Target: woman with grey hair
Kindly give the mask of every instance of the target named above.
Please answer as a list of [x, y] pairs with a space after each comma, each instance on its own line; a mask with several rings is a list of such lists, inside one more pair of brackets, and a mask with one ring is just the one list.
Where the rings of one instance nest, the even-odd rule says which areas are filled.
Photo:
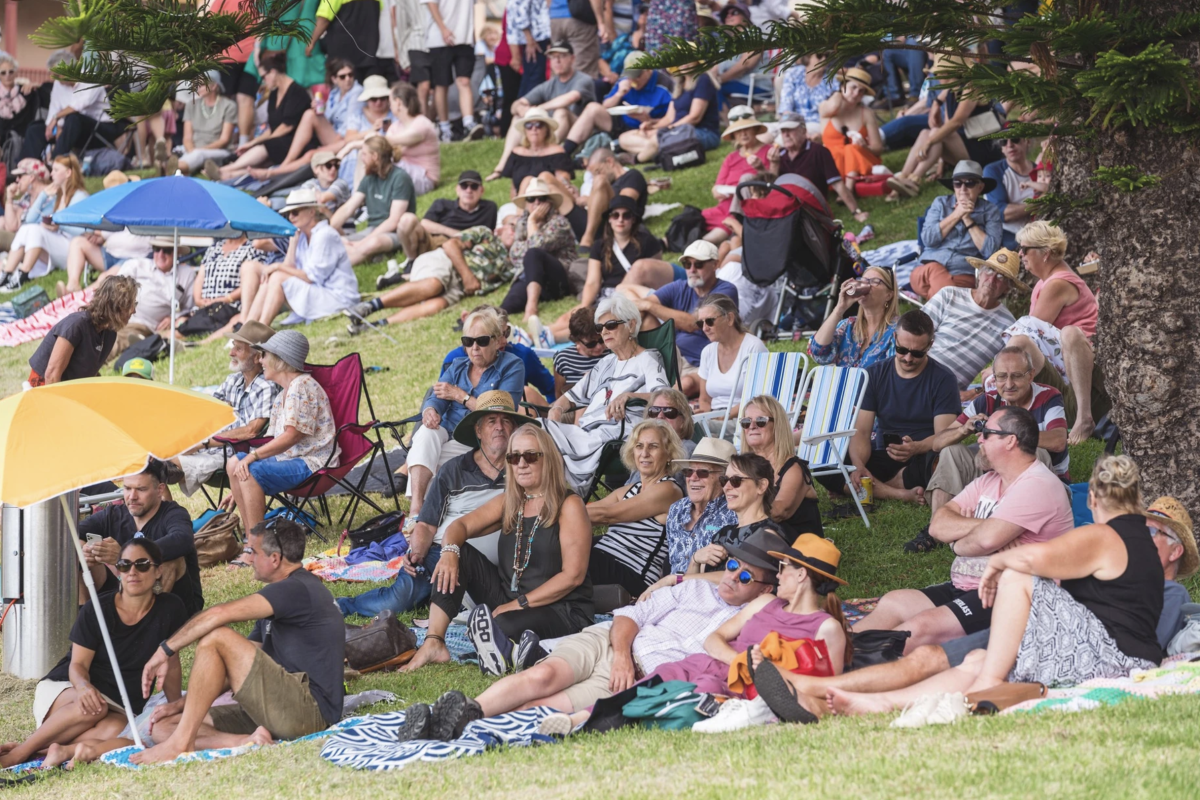
[[[641, 315], [633, 301], [623, 295], [614, 295], [601, 301], [595, 315], [596, 331], [610, 352], [570, 390], [557, 399], [548, 412], [546, 427], [564, 455], [569, 482], [577, 489], [586, 488], [599, 463], [601, 451], [606, 443], [624, 435], [627, 423], [631, 426], [641, 421], [644, 412], [639, 408], [627, 408], [630, 399], [650, 400], [657, 390], [670, 386], [660, 353], [643, 348], [636, 339], [641, 325]], [[573, 424], [563, 423], [562, 416], [574, 407], [585, 407]]]
[[39, 107], [38, 96], [35, 92], [36, 86], [27, 80], [22, 84], [17, 84], [18, 63], [12, 55], [4, 51], [0, 51], [0, 142], [6, 142], [11, 131], [23, 136], [28, 125], [35, 117]]
[[237, 106], [234, 100], [223, 96], [219, 73], [214, 69], [206, 74], [206, 80], [196, 86], [194, 97], [183, 111], [183, 141], [184, 155], [178, 159], [178, 168], [185, 176], [202, 168], [206, 160], [211, 159], [219, 165], [224, 163], [231, 155], [230, 147], [234, 142], [234, 128], [237, 122]]

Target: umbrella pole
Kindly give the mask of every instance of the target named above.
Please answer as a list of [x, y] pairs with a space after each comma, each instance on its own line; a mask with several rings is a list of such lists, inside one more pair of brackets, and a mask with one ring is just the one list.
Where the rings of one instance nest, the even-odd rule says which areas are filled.
[[171, 299], [171, 314], [169, 334], [170, 339], [169, 346], [169, 384], [173, 386], [174, 378], [174, 369], [176, 314], [178, 303], [176, 292], [178, 286], [177, 275], [179, 240], [178, 229], [175, 228], [173, 238], [172, 290]]
[[60, 498], [70, 531], [70, 536], [80, 563], [84, 582], [96, 613], [105, 648], [116, 679], [124, 709], [135, 744], [140, 748], [145, 747], [137, 730], [135, 714], [133, 714], [126, 686], [119, 668], [110, 636], [93, 580], [78, 536], [77, 522], [78, 510], [70, 507], [67, 494], [63, 494]]

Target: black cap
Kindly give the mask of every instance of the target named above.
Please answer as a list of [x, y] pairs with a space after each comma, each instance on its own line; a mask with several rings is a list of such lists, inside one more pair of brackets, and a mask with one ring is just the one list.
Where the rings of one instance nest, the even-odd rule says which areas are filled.
[[481, 184], [483, 181], [480, 173], [474, 170], [465, 170], [459, 174], [458, 183], [461, 184], [465, 182], [473, 182]]
[[629, 197], [618, 194], [613, 197], [607, 210], [611, 212], [621, 209], [631, 212], [634, 216], [640, 218], [640, 214], [635, 200]]
[[546, 51], [547, 55], [555, 53], [565, 53], [574, 55], [574, 51], [573, 47], [569, 41], [565, 39], [562, 39], [553, 41]]

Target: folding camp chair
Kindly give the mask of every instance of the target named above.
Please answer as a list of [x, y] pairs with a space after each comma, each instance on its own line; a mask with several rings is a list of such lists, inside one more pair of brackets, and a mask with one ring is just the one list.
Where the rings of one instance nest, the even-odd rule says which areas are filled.
[[[809, 372], [799, 393], [801, 397], [808, 396], [807, 410], [797, 455], [808, 463], [812, 476], [841, 474], [848, 486], [852, 487], [849, 470], [845, 462], [849, 444], [856, 431], [856, 424], [868, 380], [868, 373], [861, 368], [826, 366], [818, 366]], [[867, 528], [870, 524], [857, 493], [852, 490], [851, 494]]]
[[[798, 390], [806, 377], [810, 366], [808, 357], [800, 352], [753, 353], [746, 361], [741, 370], [740, 383], [742, 387], [739, 408], [744, 409], [751, 398], [762, 395], [770, 395], [782, 403], [794, 427], [802, 405], [802, 396]], [[724, 410], [701, 413], [694, 416], [694, 422], [703, 427], [705, 435], [720, 438], [732, 438], [740, 451], [741, 430], [736, 419], [730, 419], [731, 406]], [[714, 427], [719, 418], [720, 426]]]

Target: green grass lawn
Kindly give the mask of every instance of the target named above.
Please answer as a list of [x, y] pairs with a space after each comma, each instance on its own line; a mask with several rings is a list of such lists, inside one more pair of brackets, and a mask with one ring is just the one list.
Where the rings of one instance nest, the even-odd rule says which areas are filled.
[[[890, 730], [887, 718], [827, 719], [815, 727], [772, 726], [724, 736], [632, 731], [575, 739], [559, 746], [498, 751], [454, 762], [412, 767], [399, 775], [364, 774], [331, 766], [318, 757], [319, 745], [274, 748], [222, 762], [150, 770], [135, 774], [95, 765], [9, 794], [13, 797], [62, 796], [224, 798], [242, 797], [331, 798], [372, 796], [385, 792], [420, 797], [528, 797], [542, 792], [559, 797], [793, 796], [799, 793], [850, 798], [943, 797], [1196, 797], [1200, 704], [1186, 697], [1083, 713], [968, 720], [951, 729]], [[343, 319], [327, 320], [302, 329], [312, 341], [310, 361], [327, 364], [356, 349], [367, 364], [388, 368], [367, 378], [379, 419], [399, 419], [413, 412], [457, 337], [451, 330], [460, 308], [388, 331], [399, 347], [375, 334], [349, 339]], [[871, 597], [899, 587], [917, 587], [945, 580], [951, 558], [946, 548], [921, 556], [904, 555], [900, 547], [928, 522], [928, 510], [884, 502], [874, 513], [870, 530], [859, 519], [835, 521], [825, 528], [843, 551], [844, 597]], [[450, 687], [477, 693], [488, 683], [472, 665], [437, 665], [413, 675], [385, 674], [354, 680], [349, 691], [383, 687], [403, 700], [380, 711], [434, 699]], [[914, 237], [916, 217], [943, 188], [935, 186], [900, 204], [865, 199], [879, 244]], [[32, 731], [32, 683], [0, 676], [0, 742], [22, 737]], [[488, 173], [501, 151], [497, 141], [443, 147], [443, 171], [448, 184], [420, 202], [422, 212], [433, 197], [453, 197], [453, 179], [463, 168]], [[184, 386], [215, 384], [225, 376], [225, 352], [216, 346], [178, 351], [175, 382]], [[707, 206], [723, 150], [712, 154], [705, 167], [673, 173], [674, 187], [653, 200]], [[258, 588], [245, 572], [210, 568], [203, 576], [209, 605], [242, 596]], [[0, 351], [0, 397], [18, 391], [35, 344]], [[1072, 450], [1072, 480], [1085, 480], [1101, 447], [1095, 440]], [[372, 292], [383, 261], [358, 268], [363, 293]], [[507, 200], [508, 182], [486, 184], [486, 197], [501, 203]], [[372, 585], [330, 584], [334, 594], [358, 594]], [[548, 303], [542, 318], [552, 319], [572, 302]], [[891, 153], [884, 161], [897, 170], [904, 153]], [[663, 233], [667, 218], [651, 221], [651, 230]], [[1195, 596], [1200, 597], [1200, 580], [1186, 582]], [[855, 231], [861, 229], [843, 209], [837, 209]], [[53, 293], [54, 274], [40, 281]], [[309, 554], [325, 548], [314, 541]], [[333, 502], [335, 516], [344, 501]]]

